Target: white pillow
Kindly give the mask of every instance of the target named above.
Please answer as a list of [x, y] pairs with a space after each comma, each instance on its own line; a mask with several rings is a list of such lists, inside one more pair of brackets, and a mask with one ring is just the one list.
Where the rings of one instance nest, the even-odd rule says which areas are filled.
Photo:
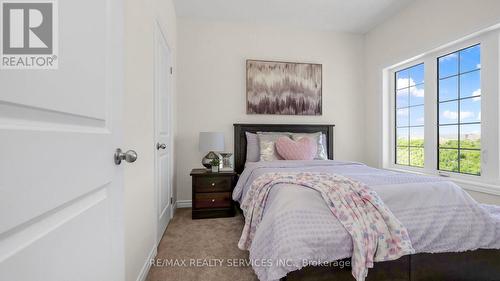
[[248, 132], [245, 132], [246, 136], [247, 144], [246, 158], [246, 162], [256, 162], [260, 160], [260, 159], [259, 139], [257, 134]]
[[275, 143], [278, 138], [284, 136], [290, 137], [290, 133], [286, 132], [257, 132], [257, 134], [259, 139], [260, 161], [269, 161], [284, 160], [278, 153], [275, 146]]

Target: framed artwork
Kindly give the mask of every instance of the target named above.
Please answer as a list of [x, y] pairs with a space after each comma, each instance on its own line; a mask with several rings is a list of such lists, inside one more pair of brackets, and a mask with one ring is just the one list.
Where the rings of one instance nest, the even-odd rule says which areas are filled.
[[322, 115], [322, 65], [318, 64], [252, 60], [246, 60], [246, 82], [247, 114], [265, 114], [288, 115]]

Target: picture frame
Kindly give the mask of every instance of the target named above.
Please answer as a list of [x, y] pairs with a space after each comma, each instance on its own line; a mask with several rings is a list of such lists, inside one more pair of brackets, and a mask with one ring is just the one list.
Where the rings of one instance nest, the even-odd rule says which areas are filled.
[[293, 62], [273, 61], [248, 59], [246, 62], [246, 92], [247, 114], [295, 115], [322, 115], [322, 64]]

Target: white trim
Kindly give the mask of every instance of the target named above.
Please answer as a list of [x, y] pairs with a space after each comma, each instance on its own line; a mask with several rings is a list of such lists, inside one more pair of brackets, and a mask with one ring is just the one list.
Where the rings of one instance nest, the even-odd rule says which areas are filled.
[[470, 40], [485, 34], [492, 31], [500, 30], [500, 23], [489, 27], [473, 33], [443, 45], [434, 48], [429, 51], [425, 52], [403, 61], [384, 68], [385, 71], [400, 67], [403, 65], [410, 65], [412, 61], [420, 60], [425, 56], [429, 55], [433, 53], [441, 51], [445, 49], [449, 49], [449, 48], [453, 49], [454, 46], [462, 44], [466, 41]]
[[[498, 97], [499, 87], [498, 79], [499, 69], [499, 24], [485, 30], [463, 38], [395, 65], [383, 69], [383, 123], [381, 166], [387, 169], [438, 176], [448, 176], [453, 181], [467, 189], [499, 196], [500, 188], [500, 152], [499, 129], [500, 117], [498, 113], [499, 101]], [[458, 173], [439, 171], [437, 165], [437, 127], [438, 113], [435, 105], [437, 98], [437, 84], [435, 80], [437, 74], [436, 59], [441, 56], [476, 44], [481, 44], [481, 88], [484, 92], [481, 96], [481, 108], [483, 115], [481, 122], [482, 145], [481, 176], [470, 176]], [[424, 62], [425, 68], [425, 162], [423, 168], [408, 167], [395, 164], [395, 104], [394, 73], [398, 70]]]
[[[464, 189], [467, 190], [493, 195], [500, 196], [500, 185], [489, 184], [487, 183], [477, 182], [461, 179], [450, 177], [445, 177], [447, 178]], [[422, 172], [415, 171], [403, 168], [391, 168], [393, 167], [384, 169], [399, 172], [409, 173], [430, 176], [436, 176], [435, 174], [431, 174]]]
[[176, 208], [191, 208], [192, 206], [192, 200], [177, 200], [175, 204]]
[[496, 196], [500, 196], [500, 186], [491, 185], [489, 184], [477, 183], [473, 183], [461, 180], [453, 179], [451, 180], [461, 187], [467, 190], [483, 193]]
[[157, 254], [157, 249], [156, 245], [154, 245], [147, 258], [136, 280], [139, 281], [145, 281], [151, 267], [151, 260], [155, 258]]

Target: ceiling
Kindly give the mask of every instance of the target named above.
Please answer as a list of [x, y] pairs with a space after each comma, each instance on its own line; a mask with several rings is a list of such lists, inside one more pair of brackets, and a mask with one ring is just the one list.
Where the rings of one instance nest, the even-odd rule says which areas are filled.
[[283, 25], [301, 28], [359, 33], [365, 33], [415, 0], [174, 0], [177, 15], [181, 17], [206, 20], [243, 22], [273, 24]]

